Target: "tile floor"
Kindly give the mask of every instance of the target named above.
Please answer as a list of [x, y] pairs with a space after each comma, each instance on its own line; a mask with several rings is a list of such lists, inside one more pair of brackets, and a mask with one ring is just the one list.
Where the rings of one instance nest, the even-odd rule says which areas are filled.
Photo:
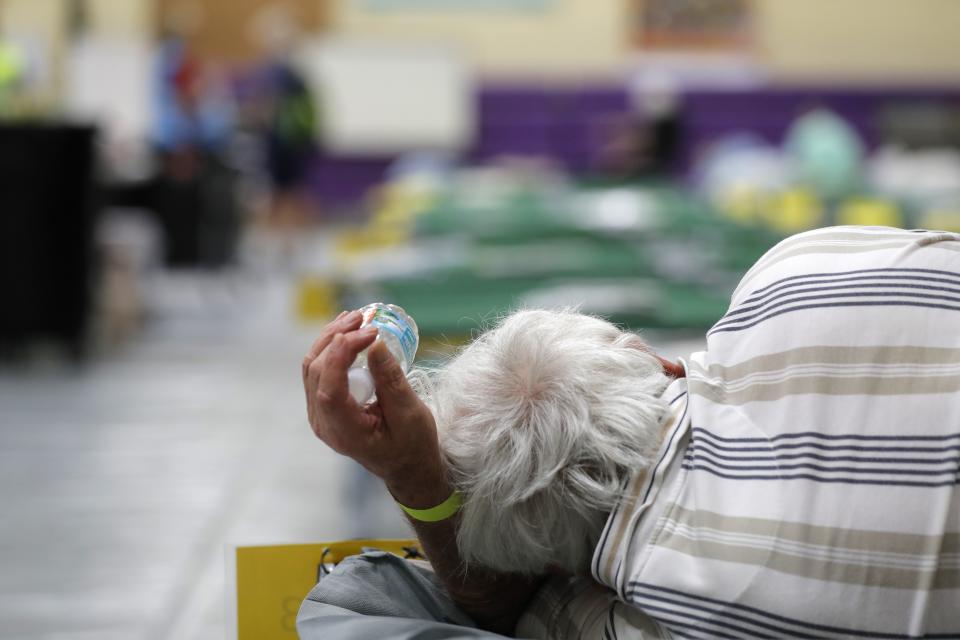
[[405, 525], [373, 481], [365, 510], [345, 509], [345, 484], [354, 487], [359, 471], [315, 440], [305, 421], [298, 363], [317, 327], [298, 327], [291, 319], [291, 285], [281, 279], [242, 287], [221, 301], [225, 287], [221, 279], [186, 276], [166, 283], [180, 300], [171, 306], [176, 313], [155, 323], [129, 348], [79, 371], [39, 370], [0, 372], [0, 638], [41, 639], [203, 639], [223, 637], [223, 561], [225, 544], [301, 542], [365, 535], [406, 535]]

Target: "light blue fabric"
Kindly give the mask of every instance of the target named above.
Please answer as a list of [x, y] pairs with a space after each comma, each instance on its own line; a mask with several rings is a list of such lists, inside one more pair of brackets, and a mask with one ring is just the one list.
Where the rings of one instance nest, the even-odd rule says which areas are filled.
[[233, 126], [233, 114], [226, 100], [210, 95], [203, 95], [195, 113], [189, 114], [178, 99], [175, 83], [177, 71], [187, 54], [183, 41], [176, 38], [168, 38], [159, 45], [154, 62], [152, 106], [153, 118], [151, 136], [152, 142], [162, 150], [169, 151], [185, 146], [194, 146], [209, 150], [217, 150], [226, 143]]
[[301, 640], [446, 640], [501, 639], [505, 636], [478, 629], [469, 617], [457, 608], [430, 570], [385, 552], [369, 551], [363, 554], [345, 559], [328, 575], [324, 576], [307, 596], [301, 606], [297, 620], [297, 629]]

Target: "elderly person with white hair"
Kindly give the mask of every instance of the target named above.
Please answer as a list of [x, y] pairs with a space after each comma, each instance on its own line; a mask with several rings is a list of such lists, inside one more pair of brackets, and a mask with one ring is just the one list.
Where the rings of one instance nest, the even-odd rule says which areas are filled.
[[707, 334], [707, 349], [675, 364], [656, 356], [639, 337], [600, 319], [568, 312], [523, 311], [510, 315], [459, 353], [417, 395], [382, 345], [373, 345], [369, 359], [380, 399], [371, 407], [359, 408], [347, 395], [346, 371], [356, 354], [376, 339], [355, 313], [343, 315], [325, 329], [303, 362], [310, 422], [320, 439], [379, 476], [410, 517], [435, 574], [416, 574], [383, 557], [371, 558], [314, 590], [302, 607], [297, 627], [304, 638], [473, 638], [497, 633], [542, 638], [745, 637], [960, 637], [960, 294], [960, 235], [845, 226], [790, 237], [772, 249], [744, 276], [727, 313]]

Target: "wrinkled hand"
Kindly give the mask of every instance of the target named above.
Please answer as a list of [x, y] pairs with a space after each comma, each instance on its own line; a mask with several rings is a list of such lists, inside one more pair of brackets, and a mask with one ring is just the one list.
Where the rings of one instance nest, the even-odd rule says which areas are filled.
[[[436, 426], [432, 413], [411, 388], [402, 369], [381, 340], [374, 344], [378, 332], [372, 328], [360, 329], [361, 313], [355, 312], [343, 313], [323, 329], [303, 361], [302, 370], [309, 422], [314, 433], [333, 450], [352, 458], [393, 487], [409, 485], [414, 476], [424, 478], [430, 474], [442, 474]], [[361, 407], [348, 392], [347, 371], [359, 353], [372, 345], [368, 355], [368, 364], [376, 388], [377, 402]]]

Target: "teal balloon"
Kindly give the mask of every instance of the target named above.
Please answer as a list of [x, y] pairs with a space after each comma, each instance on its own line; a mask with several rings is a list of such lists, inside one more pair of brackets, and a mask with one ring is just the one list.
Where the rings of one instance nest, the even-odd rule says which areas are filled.
[[800, 180], [814, 189], [825, 198], [838, 198], [859, 190], [861, 181], [861, 171], [864, 155], [864, 145], [859, 135], [844, 119], [827, 109], [815, 109], [798, 118], [792, 125], [787, 134], [785, 146]]

